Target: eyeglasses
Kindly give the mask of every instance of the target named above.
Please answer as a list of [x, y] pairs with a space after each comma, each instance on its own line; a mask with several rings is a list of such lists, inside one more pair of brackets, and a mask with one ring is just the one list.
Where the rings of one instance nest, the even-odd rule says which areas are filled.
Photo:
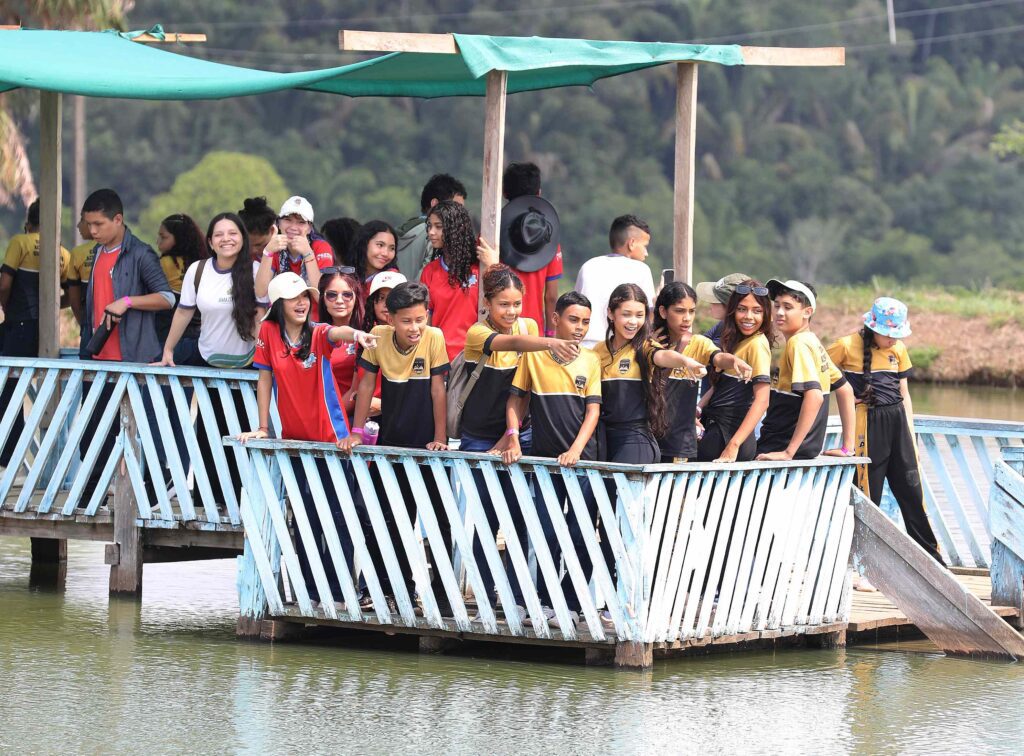
[[354, 275], [356, 272], [355, 268], [350, 266], [333, 266], [321, 269], [321, 275], [335, 275], [339, 274], [346, 275]]
[[324, 293], [326, 301], [333, 302], [337, 300], [340, 295], [343, 300], [348, 301], [354, 300], [355, 296], [354, 292], [350, 291], [343, 291], [329, 290]]
[[769, 291], [767, 287], [759, 286], [752, 286], [745, 284], [736, 285], [735, 293], [742, 295], [752, 294], [756, 296], [769, 296]]

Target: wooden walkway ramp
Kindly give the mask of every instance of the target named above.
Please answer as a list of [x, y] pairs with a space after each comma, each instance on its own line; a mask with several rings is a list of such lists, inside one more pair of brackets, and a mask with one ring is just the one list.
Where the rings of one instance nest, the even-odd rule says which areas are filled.
[[[854, 591], [852, 599], [849, 624], [847, 630], [848, 643], [870, 642], [884, 633], [878, 631], [887, 631], [886, 633], [918, 632], [911, 620], [880, 592], [868, 593]], [[1017, 608], [1010, 606], [993, 606], [991, 600], [991, 580], [988, 574], [957, 574], [957, 580], [997, 614], [1013, 624], [1019, 622], [1021, 618]]]

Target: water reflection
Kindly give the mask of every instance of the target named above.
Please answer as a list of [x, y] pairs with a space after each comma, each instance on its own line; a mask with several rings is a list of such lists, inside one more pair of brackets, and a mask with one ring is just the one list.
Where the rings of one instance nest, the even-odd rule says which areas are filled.
[[265, 645], [234, 640], [236, 609], [233, 561], [147, 566], [143, 602], [109, 601], [101, 546], [71, 543], [66, 594], [29, 591], [27, 543], [0, 540], [0, 751], [259, 752], [459, 753], [566, 752], [906, 752], [1014, 752], [1024, 732], [1024, 670], [1021, 666], [960, 661], [933, 655], [874, 651], [786, 651], [661, 662], [647, 676], [565, 664], [515, 661], [511, 656], [430, 657], [408, 652], [323, 643]]

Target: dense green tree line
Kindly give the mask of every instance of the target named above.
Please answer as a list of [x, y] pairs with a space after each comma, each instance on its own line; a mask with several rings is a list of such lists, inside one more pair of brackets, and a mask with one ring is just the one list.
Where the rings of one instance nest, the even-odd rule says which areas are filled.
[[[701, 277], [741, 267], [761, 275], [779, 270], [834, 283], [882, 275], [926, 283], [1017, 285], [1024, 282], [1024, 182], [1018, 159], [989, 149], [998, 129], [1024, 117], [1024, 77], [1019, 66], [1021, 35], [1000, 31], [1024, 22], [1024, 3], [988, 0], [973, 8], [947, 11], [926, 0], [896, 0], [900, 46], [888, 48], [884, 1], [776, 0], [641, 2], [525, 1], [502, 13], [496, 0], [362, 0], [245, 0], [138, 0], [126, 24], [134, 29], [158, 22], [177, 31], [206, 31], [210, 41], [187, 52], [239, 65], [280, 70], [334, 66], [354, 59], [336, 52], [337, 29], [349, 27], [401, 31], [438, 31], [671, 41], [715, 40], [780, 29], [811, 28], [738, 40], [748, 44], [849, 46], [848, 65], [838, 69], [701, 68], [699, 85], [696, 268]], [[221, 103], [89, 102], [89, 184], [118, 187], [139, 219], [157, 196], [214, 150], [266, 157], [288, 189], [311, 197], [320, 219], [341, 215], [401, 221], [414, 213], [421, 184], [434, 171], [449, 171], [465, 180], [474, 206], [480, 183], [483, 103], [475, 99], [425, 101], [340, 98], [297, 91]], [[536, 161], [545, 172], [545, 194], [560, 208], [568, 268], [605, 249], [607, 225], [615, 214], [637, 212], [652, 223], [655, 264], [670, 261], [674, 77], [667, 67], [599, 82], [592, 91], [577, 89], [515, 95], [509, 99], [506, 157]], [[236, 207], [244, 195], [280, 191], [261, 186], [237, 186]], [[19, 116], [31, 133], [32, 107], [23, 104]], [[4, 225], [10, 231], [17, 217], [7, 212]], [[942, 0], [944, 5], [961, 5], [972, 0]]]

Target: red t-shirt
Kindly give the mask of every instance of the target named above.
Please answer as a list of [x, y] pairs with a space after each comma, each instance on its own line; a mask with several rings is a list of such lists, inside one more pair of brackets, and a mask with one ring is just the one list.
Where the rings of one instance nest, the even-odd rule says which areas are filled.
[[533, 272], [524, 272], [514, 269], [524, 286], [523, 302], [521, 316], [534, 320], [540, 327], [541, 335], [552, 327], [544, 318], [544, 296], [547, 282], [559, 279], [563, 274], [563, 260], [560, 245], [553, 259], [545, 267]]
[[449, 361], [464, 349], [466, 334], [470, 326], [479, 320], [478, 310], [479, 302], [478, 265], [474, 264], [471, 269], [470, 284], [466, 287], [453, 286], [449, 283], [447, 270], [441, 257], [430, 262], [423, 271], [419, 280], [428, 287], [430, 296], [431, 325], [444, 331]]
[[[311, 248], [315, 257], [318, 268], [322, 270], [335, 265], [333, 249], [326, 240], [316, 239], [311, 242]], [[304, 264], [301, 256], [293, 260], [286, 250], [281, 253], [277, 254], [272, 258], [271, 268], [275, 275], [281, 272], [281, 261], [286, 260], [286, 269], [304, 278]]]
[[282, 438], [333, 443], [349, 435], [348, 421], [341, 402], [341, 394], [331, 368], [331, 359], [335, 346], [327, 337], [330, 326], [323, 324], [314, 325], [309, 357], [302, 363], [294, 355], [294, 350], [286, 346], [281, 337], [279, 325], [266, 320], [261, 326], [256, 345], [253, 367], [272, 372], [276, 389], [277, 403], [282, 425]]
[[338, 386], [338, 390], [342, 396], [351, 389], [353, 382], [356, 365], [358, 344], [346, 342], [337, 346], [330, 355], [331, 368]]
[[[112, 272], [120, 253], [120, 246], [110, 251], [101, 251], [96, 254], [91, 277], [93, 288], [93, 303], [92, 322], [94, 330], [100, 326], [104, 317], [104, 311], [114, 300]], [[114, 361], [122, 361], [122, 356], [119, 339], [119, 327], [115, 326], [103, 347], [93, 358], [97, 360]]]

